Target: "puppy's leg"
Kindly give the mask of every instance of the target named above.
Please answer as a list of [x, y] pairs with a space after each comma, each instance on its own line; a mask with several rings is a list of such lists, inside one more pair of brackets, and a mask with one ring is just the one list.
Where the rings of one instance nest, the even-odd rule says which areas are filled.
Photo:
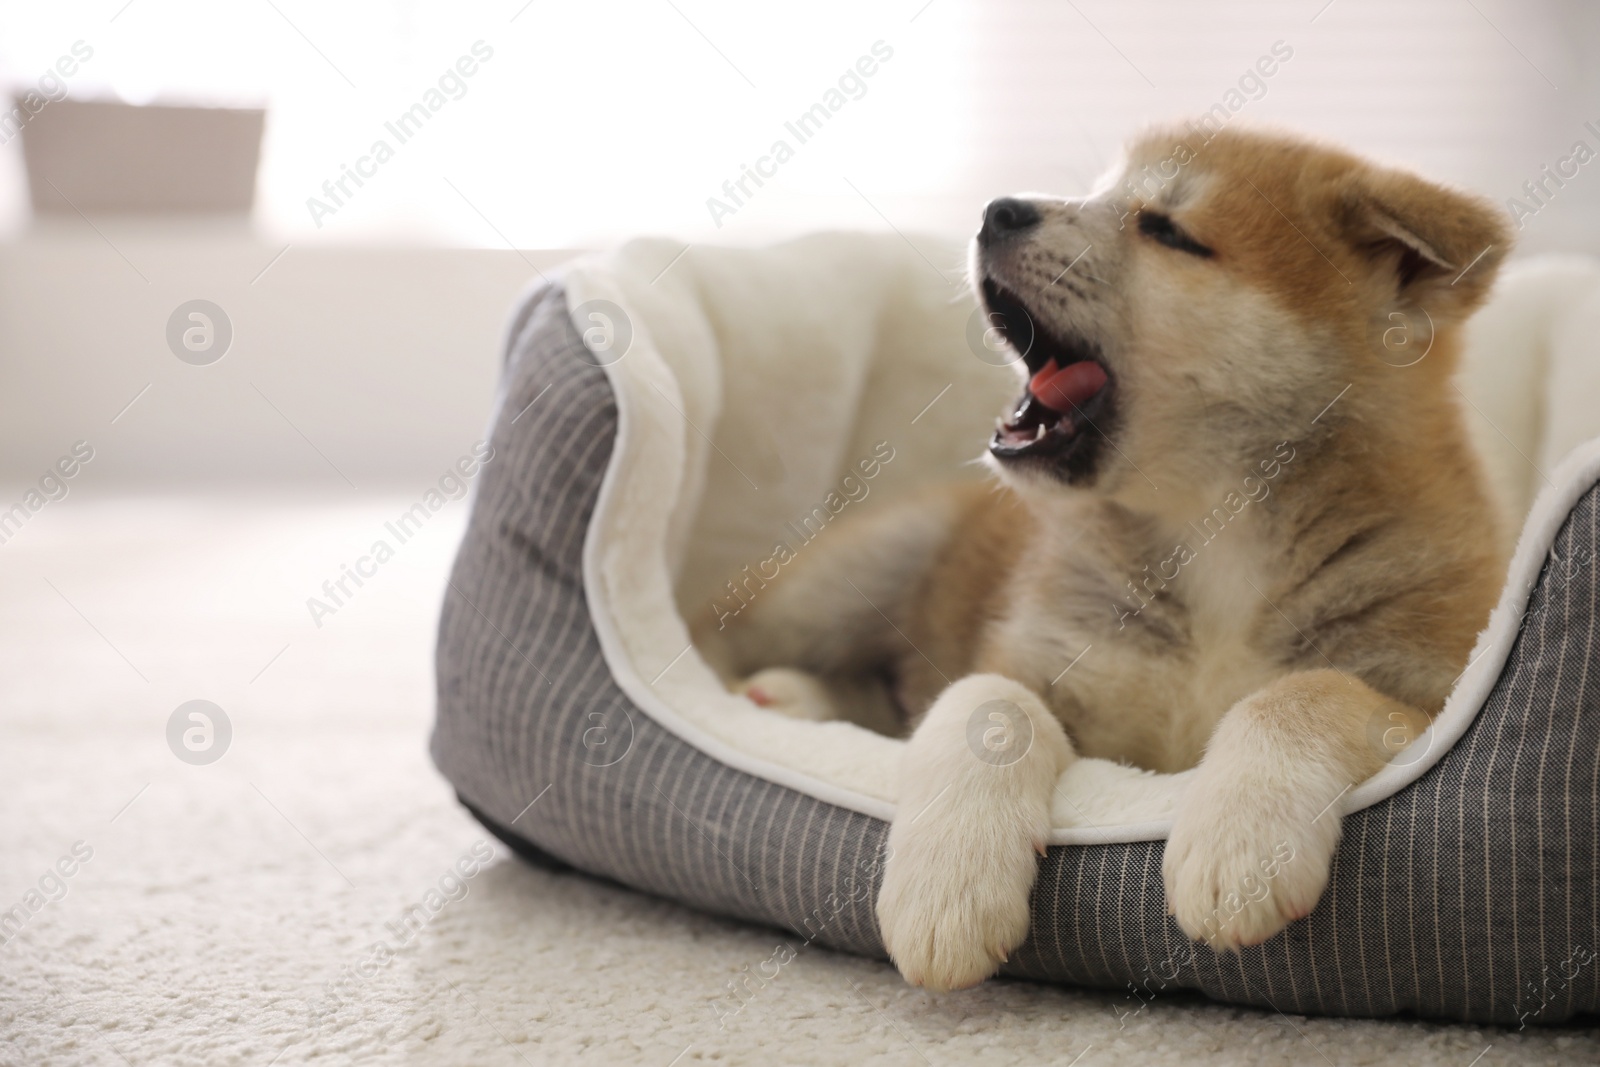
[[[798, 546], [773, 580], [742, 581], [742, 600], [723, 596], [690, 611], [692, 637], [706, 660], [733, 688], [747, 692], [749, 675], [766, 667], [786, 667], [826, 678], [836, 704], [862, 688], [853, 682], [840, 692], [832, 679], [863, 680], [904, 652], [904, 639], [896, 633], [937, 554], [947, 543], [965, 506], [983, 487], [940, 487], [821, 528], [811, 541]], [[791, 676], [778, 681], [776, 687], [813, 712], [820, 706], [817, 687], [800, 684]], [[870, 700], [851, 719], [879, 717], [887, 699], [881, 692], [861, 691]]]
[[825, 677], [788, 667], [768, 667], [755, 673], [731, 687], [759, 705], [792, 717], [812, 721], [830, 721], [842, 719], [887, 735], [899, 734], [900, 715], [886, 684], [881, 679], [861, 676]]
[[965, 677], [944, 691], [915, 730], [901, 762], [898, 803], [889, 836], [887, 866], [876, 909], [886, 949], [908, 982], [941, 991], [971, 986], [990, 976], [1027, 934], [1029, 896], [1050, 827], [1051, 797], [1058, 775], [1074, 754], [1060, 723], [1031, 690], [1001, 675], [982, 674]]
[[1259, 944], [1313, 909], [1325, 886], [1342, 825], [1337, 803], [1344, 792], [1376, 772], [1404, 743], [1427, 727], [1427, 716], [1331, 669], [1295, 673], [1278, 679], [1230, 708], [1214, 731], [1197, 772], [1185, 790], [1164, 854], [1163, 871], [1169, 908], [1186, 934], [1221, 951]]
[[795, 718], [812, 721], [828, 721], [840, 718], [838, 701], [828, 683], [819, 676], [788, 667], [768, 667], [757, 672], [732, 687], [758, 705]]

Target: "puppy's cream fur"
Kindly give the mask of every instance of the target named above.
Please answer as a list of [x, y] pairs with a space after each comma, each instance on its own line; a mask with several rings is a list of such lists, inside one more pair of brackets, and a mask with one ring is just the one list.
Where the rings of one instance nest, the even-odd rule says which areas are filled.
[[[1041, 334], [1095, 352], [1112, 385], [1075, 461], [992, 459], [997, 485], [940, 488], [840, 527], [725, 631], [696, 628], [706, 654], [759, 701], [803, 717], [881, 721], [892, 713], [882, 676], [917, 722], [905, 755], [878, 916], [890, 954], [908, 980], [939, 990], [971, 985], [990, 975], [1027, 933], [1028, 900], [1058, 774], [1079, 753], [1170, 772], [1198, 765], [1165, 848], [1167, 902], [1185, 933], [1223, 949], [1259, 943], [1311, 910], [1326, 885], [1345, 791], [1374, 772], [1438, 713], [1499, 590], [1502, 540], [1450, 386], [1461, 323], [1482, 300], [1511, 239], [1495, 209], [1477, 200], [1319, 144], [1279, 135], [1226, 130], [1201, 146], [1177, 132], [1154, 132], [1131, 146], [1124, 168], [1087, 199], [1030, 198], [1041, 220], [1024, 234], [974, 250], [973, 279], [1014, 293]], [[1152, 239], [1139, 222], [1161, 214], [1214, 254], [1197, 256]]]

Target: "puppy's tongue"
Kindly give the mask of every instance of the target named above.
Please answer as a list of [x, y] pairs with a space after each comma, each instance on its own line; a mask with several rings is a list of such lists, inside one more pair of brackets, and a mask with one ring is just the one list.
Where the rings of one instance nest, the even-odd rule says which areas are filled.
[[1029, 382], [1028, 391], [1044, 406], [1056, 412], [1064, 412], [1080, 406], [1094, 396], [1107, 383], [1106, 371], [1095, 361], [1074, 362], [1060, 369], [1052, 358]]

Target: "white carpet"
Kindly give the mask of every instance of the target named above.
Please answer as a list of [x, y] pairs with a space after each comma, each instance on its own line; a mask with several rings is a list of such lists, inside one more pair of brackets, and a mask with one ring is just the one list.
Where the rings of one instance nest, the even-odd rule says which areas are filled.
[[[317, 629], [305, 604], [412, 502], [102, 501], [79, 491], [36, 515], [0, 554], [0, 911], [13, 907], [81, 839], [94, 853], [0, 951], [0, 1062], [7, 1064], [433, 1064], [694, 1063], [915, 1064], [928, 1063], [1347, 1064], [1522, 1065], [1600, 1062], [1600, 1029], [1500, 1030], [1432, 1024], [1305, 1019], [1166, 997], [1125, 1018], [1138, 1004], [1117, 995], [1007, 982], [944, 998], [910, 990], [887, 965], [808, 948], [721, 1028], [715, 1004], [733, 978], [771, 958], [783, 935], [724, 921], [574, 875], [551, 875], [501, 855], [414, 934], [398, 923], [484, 835], [431, 768], [425, 749], [432, 702], [432, 644], [438, 598], [465, 506], [454, 502]], [[182, 764], [167, 747], [166, 722], [177, 705], [201, 697], [222, 706], [234, 727], [228, 753], [209, 767]], [[384, 938], [398, 949], [387, 962], [371, 946]], [[309, 1004], [333, 1007], [318, 1023]]]

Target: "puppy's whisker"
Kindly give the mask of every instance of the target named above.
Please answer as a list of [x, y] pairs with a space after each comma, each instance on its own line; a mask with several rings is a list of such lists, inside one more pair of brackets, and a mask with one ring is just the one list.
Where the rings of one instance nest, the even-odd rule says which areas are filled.
[[1092, 243], [1083, 249], [1052, 281], [1052, 286], [1058, 282], [1093, 248]]

